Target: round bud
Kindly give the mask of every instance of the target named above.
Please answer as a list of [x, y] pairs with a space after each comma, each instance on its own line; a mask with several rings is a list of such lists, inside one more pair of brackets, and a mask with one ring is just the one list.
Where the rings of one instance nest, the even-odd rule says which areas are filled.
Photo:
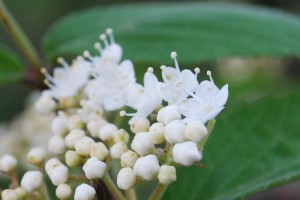
[[112, 140], [114, 136], [115, 132], [117, 132], [118, 128], [113, 124], [110, 123], [106, 124], [100, 129], [99, 134], [100, 135], [98, 135], [101, 140], [105, 141]]
[[65, 143], [68, 148], [73, 149], [74, 149], [75, 143], [78, 140], [84, 137], [85, 136], [85, 132], [83, 130], [79, 129], [75, 129], [71, 131], [65, 138]]
[[135, 163], [138, 158], [138, 155], [133, 151], [129, 150], [125, 152], [121, 155], [121, 163], [122, 167], [133, 167]]
[[130, 128], [133, 133], [144, 132], [149, 130], [150, 124], [149, 120], [145, 118], [140, 118], [138, 119], [131, 124]]
[[175, 162], [181, 164], [185, 166], [190, 166], [194, 164], [196, 162], [201, 160], [202, 159], [202, 155], [199, 151], [196, 143], [191, 141], [187, 141], [187, 142], [180, 143], [176, 143], [173, 148], [172, 151], [173, 157]]
[[99, 131], [106, 123], [107, 125], [107, 121], [106, 121], [101, 117], [98, 117], [94, 118], [90, 121], [88, 122], [87, 127], [88, 131], [90, 132], [91, 136], [95, 138], [98, 137]]
[[24, 174], [22, 179], [21, 181], [21, 185], [26, 191], [30, 193], [37, 190], [42, 186], [43, 180], [43, 176], [41, 172], [37, 171], [29, 171]]
[[68, 177], [68, 168], [64, 165], [56, 158], [52, 158], [48, 160], [45, 165], [45, 169], [53, 184], [57, 186], [62, 183], [64, 183], [67, 181]]
[[169, 124], [165, 126], [165, 138], [167, 141], [167, 142], [172, 144], [186, 141], [186, 139], [184, 135], [184, 133], [186, 125], [180, 120], [175, 120], [169, 123]]
[[129, 140], [129, 135], [124, 129], [120, 129], [118, 130], [114, 133], [113, 138], [114, 143], [121, 142], [123, 142], [127, 144]]
[[117, 184], [120, 189], [127, 190], [131, 189], [135, 184], [136, 182], [136, 177], [134, 173], [132, 168], [128, 167], [124, 168], [122, 168], [119, 172], [117, 176]]
[[153, 179], [158, 173], [160, 169], [158, 158], [154, 155], [151, 154], [143, 157], [140, 157], [135, 163], [133, 168], [135, 175], [140, 177], [145, 180], [149, 181]]
[[53, 120], [51, 124], [51, 131], [56, 135], [64, 136], [68, 133], [68, 129], [67, 124], [68, 124], [68, 120], [66, 116], [63, 112], [59, 112], [58, 116], [56, 116]]
[[164, 165], [163, 164], [160, 168], [160, 170], [158, 176], [159, 182], [164, 185], [168, 185], [173, 182], [176, 181], [177, 177], [176, 176], [176, 170], [174, 166]]
[[99, 142], [92, 144], [90, 148], [90, 157], [97, 157], [99, 160], [104, 161], [108, 155], [109, 153], [109, 152], [104, 143], [100, 142]]
[[118, 142], [114, 144], [110, 149], [110, 154], [113, 159], [120, 159], [122, 154], [128, 150], [126, 149], [128, 149], [126, 144], [122, 142]]
[[83, 168], [82, 168], [84, 172], [86, 177], [90, 180], [101, 178], [102, 178], [105, 172], [106, 166], [106, 164], [98, 159], [99, 158], [93, 157], [91, 158], [89, 158], [83, 166]]
[[19, 200], [18, 197], [17, 193], [12, 189], [7, 189], [3, 190], [1, 194], [2, 200]]
[[51, 137], [48, 144], [48, 148], [49, 152], [50, 152], [54, 154], [64, 154], [66, 150], [65, 142], [63, 137], [58, 135], [55, 135]]
[[154, 147], [154, 144], [151, 142], [150, 135], [148, 132], [141, 132], [136, 134], [131, 144], [131, 148], [135, 151], [140, 155], [145, 155], [149, 154]]
[[4, 154], [6, 155], [1, 156], [0, 161], [0, 171], [7, 173], [8, 173], [15, 170], [17, 166], [17, 159], [13, 156], [9, 154]]
[[96, 193], [95, 189], [91, 186], [87, 184], [83, 183], [84, 184], [79, 185], [75, 190], [74, 200], [92, 200], [94, 197]]
[[28, 152], [27, 157], [28, 162], [33, 165], [39, 165], [43, 163], [45, 161], [46, 153], [44, 149], [39, 147], [35, 147], [37, 148], [33, 148]]
[[67, 166], [71, 167], [75, 167], [82, 163], [82, 158], [74, 151], [71, 150], [67, 151], [65, 155], [65, 159]]
[[41, 114], [48, 114], [55, 110], [56, 104], [56, 102], [52, 99], [53, 98], [47, 95], [43, 95], [43, 93], [40, 98], [37, 101], [35, 105], [36, 111]]
[[75, 114], [74, 114], [70, 116], [68, 120], [68, 126], [69, 130], [79, 129], [83, 128], [83, 124], [84, 125], [79, 115]]
[[155, 123], [151, 125], [149, 129], [149, 134], [150, 132], [151, 137], [150, 137], [152, 142], [155, 144], [161, 144], [165, 142], [164, 132], [165, 130], [165, 126], [161, 123]]
[[84, 137], [83, 137], [75, 142], [75, 150], [77, 154], [81, 156], [88, 157], [90, 154], [90, 149], [91, 145], [95, 143], [95, 141], [91, 138], [86, 136]]
[[197, 143], [201, 142], [206, 136], [208, 132], [207, 129], [204, 124], [200, 121], [192, 121], [187, 124], [184, 134], [186, 138]]
[[61, 185], [60, 183], [56, 189], [56, 193], [55, 191], [57, 198], [59, 198], [60, 200], [64, 200], [69, 198], [72, 194], [72, 190], [70, 186], [70, 185], [63, 183]]
[[164, 107], [160, 110], [159, 111], [157, 115], [157, 121], [166, 125], [172, 121], [176, 120], [180, 120], [181, 118], [181, 114], [176, 106], [172, 105]]
[[27, 191], [23, 188], [22, 187], [18, 187], [13, 190], [17, 193], [18, 199], [18, 200], [22, 200], [26, 199], [27, 195], [28, 195]]

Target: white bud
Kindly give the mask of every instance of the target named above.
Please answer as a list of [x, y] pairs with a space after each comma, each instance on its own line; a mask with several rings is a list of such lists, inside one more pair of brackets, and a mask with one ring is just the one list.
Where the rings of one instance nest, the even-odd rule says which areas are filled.
[[72, 190], [70, 186], [70, 185], [63, 183], [61, 185], [60, 183], [56, 189], [56, 193], [55, 191], [57, 198], [59, 198], [61, 200], [69, 199], [69, 198], [72, 194]]
[[106, 122], [103, 118], [99, 117], [95, 117], [97, 118], [93, 118], [89, 123], [88, 121], [87, 128], [89, 132], [90, 132], [91, 136], [95, 138], [98, 137], [99, 132], [102, 127], [106, 124], [107, 124], [107, 120]]
[[18, 199], [18, 200], [22, 200], [26, 199], [27, 195], [28, 195], [27, 191], [23, 188], [22, 187], [18, 187], [13, 190], [17, 193]]
[[175, 120], [169, 123], [169, 124], [165, 126], [165, 138], [167, 141], [168, 142], [172, 144], [177, 143], [183, 142], [187, 140], [186, 139], [184, 135], [185, 128], [186, 126], [182, 121], [178, 120]]
[[41, 114], [48, 114], [52, 112], [52, 110], [53, 112], [56, 106], [56, 103], [50, 96], [46, 95], [41, 95], [41, 96], [37, 101], [35, 105], [36, 111]]
[[114, 143], [121, 142], [123, 142], [127, 144], [129, 140], [129, 135], [124, 129], [120, 129], [114, 133], [113, 138]]
[[151, 136], [151, 141], [155, 144], [161, 144], [165, 142], [164, 132], [165, 130], [165, 126], [161, 123], [154, 123], [154, 125], [153, 123], [149, 129], [149, 132]]
[[48, 173], [57, 166], [63, 164], [56, 158], [52, 158], [48, 160], [45, 164], [45, 171]]
[[108, 149], [107, 148], [104, 143], [100, 142], [98, 142], [93, 144], [92, 144], [90, 148], [90, 157], [97, 157], [99, 160], [104, 161], [108, 155], [109, 153]]
[[78, 129], [79, 129], [83, 128], [83, 124], [84, 125], [79, 115], [75, 114], [74, 114], [70, 116], [68, 120], [68, 126], [69, 130]]
[[63, 112], [59, 112], [58, 116], [56, 116], [53, 120], [51, 124], [51, 131], [56, 135], [64, 136], [68, 133], [68, 129], [67, 124], [68, 126], [68, 120], [66, 116]]
[[135, 174], [145, 180], [149, 181], [155, 177], [158, 173], [160, 169], [158, 158], [154, 155], [151, 154], [143, 157], [138, 158], [133, 168]]
[[3, 190], [1, 194], [2, 200], [19, 200], [17, 193], [12, 189], [6, 189], [4, 190]]
[[74, 200], [92, 200], [94, 197], [96, 193], [95, 189], [91, 186], [87, 184], [84, 183], [78, 186], [77, 187], [75, 191]]
[[39, 171], [27, 171], [23, 176], [22, 180], [21, 181], [21, 185], [26, 191], [30, 193], [37, 190], [42, 186], [43, 182], [43, 176], [41, 172]]
[[160, 110], [159, 111], [157, 115], [157, 121], [166, 125], [172, 121], [175, 120], [180, 120], [181, 118], [181, 114], [176, 106], [172, 105], [164, 107]]
[[132, 168], [128, 167], [124, 168], [122, 168], [119, 172], [117, 176], [117, 184], [120, 189], [127, 190], [131, 189], [135, 184], [136, 182], [136, 177], [134, 173]]
[[75, 143], [78, 140], [84, 137], [85, 136], [85, 132], [83, 130], [79, 129], [75, 129], [71, 131], [65, 138], [65, 143], [68, 148], [73, 149], [74, 149]]
[[150, 123], [148, 119], [144, 118], [140, 118], [138, 119], [131, 124], [130, 128], [133, 133], [144, 132], [148, 131], [149, 129]]
[[9, 154], [4, 154], [6, 155], [1, 156], [0, 161], [0, 171], [7, 173], [8, 173], [16, 169], [17, 163], [18, 163], [16, 158], [13, 156]]
[[105, 141], [112, 140], [114, 136], [115, 132], [119, 129], [113, 124], [109, 123], [105, 125], [100, 129], [99, 134], [100, 135], [98, 135], [101, 140]]
[[191, 141], [186, 141], [188, 142], [179, 143], [175, 144], [172, 151], [173, 157], [175, 162], [181, 164], [185, 166], [190, 166], [194, 164], [196, 162], [201, 160], [202, 159], [202, 155], [199, 151], [196, 143]]
[[160, 168], [160, 170], [158, 176], [159, 182], [164, 185], [168, 185], [173, 182], [176, 181], [177, 177], [176, 176], [176, 170], [174, 166], [164, 165], [163, 164]]
[[122, 167], [133, 167], [135, 163], [138, 158], [138, 155], [133, 151], [129, 150], [125, 152], [121, 155], [121, 163]]
[[151, 137], [149, 133], [147, 132], [140, 132], [142, 133], [137, 133], [132, 141], [131, 146], [131, 148], [135, 151], [140, 155], [143, 156], [149, 154], [154, 147], [154, 145], [151, 141], [150, 137]]
[[74, 151], [69, 150], [69, 151], [66, 152], [65, 157], [66, 164], [70, 167], [75, 167], [82, 163], [82, 158]]
[[57, 186], [62, 183], [64, 183], [67, 181], [68, 177], [68, 168], [64, 165], [57, 159], [56, 158], [52, 158], [47, 161], [45, 165], [45, 169], [47, 173], [50, 178], [52, 183]]
[[201, 142], [206, 136], [208, 132], [207, 129], [204, 124], [200, 121], [192, 121], [187, 124], [184, 134], [186, 138], [193, 141], [197, 143]]
[[27, 157], [28, 162], [33, 165], [39, 165], [43, 163], [45, 159], [46, 155], [46, 153], [44, 149], [39, 147], [35, 147], [37, 148], [33, 148], [28, 152]]
[[63, 137], [58, 135], [55, 135], [51, 137], [48, 144], [48, 148], [49, 152], [56, 154], [64, 154], [66, 150], [66, 147], [65, 142]]
[[84, 137], [83, 137], [75, 142], [75, 150], [77, 154], [81, 156], [88, 157], [90, 154], [90, 149], [91, 145], [95, 143], [95, 141], [91, 138], [86, 136]]
[[82, 168], [84, 172], [86, 177], [90, 180], [101, 178], [102, 178], [105, 172], [106, 166], [106, 164], [98, 159], [99, 158], [93, 157], [91, 158], [89, 158], [83, 166], [83, 168]]
[[126, 144], [122, 142], [118, 142], [114, 144], [110, 149], [110, 154], [113, 159], [120, 159], [122, 154], [128, 150], [126, 149], [128, 149]]

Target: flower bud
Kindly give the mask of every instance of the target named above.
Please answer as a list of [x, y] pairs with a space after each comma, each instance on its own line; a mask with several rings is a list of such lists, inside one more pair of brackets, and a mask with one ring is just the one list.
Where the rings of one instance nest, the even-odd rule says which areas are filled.
[[50, 152], [54, 154], [64, 154], [66, 150], [65, 142], [63, 137], [58, 135], [55, 135], [51, 137], [48, 144], [48, 148], [49, 152]]
[[121, 163], [122, 167], [133, 167], [135, 163], [138, 158], [138, 155], [133, 151], [129, 150], [125, 152], [121, 155]]
[[92, 200], [94, 197], [96, 193], [95, 189], [91, 186], [87, 184], [84, 183], [78, 186], [77, 187], [75, 191], [74, 200]]
[[26, 199], [27, 195], [28, 195], [27, 191], [23, 188], [22, 187], [18, 187], [13, 190], [17, 193], [18, 199], [18, 200], [22, 200]]
[[204, 124], [200, 121], [192, 121], [187, 124], [184, 134], [186, 138], [193, 141], [197, 143], [201, 142], [206, 136], [208, 132], [207, 129]]
[[62, 183], [64, 183], [67, 181], [68, 177], [68, 168], [64, 165], [57, 159], [56, 158], [52, 158], [46, 162], [45, 167], [47, 173], [50, 178], [52, 183], [57, 186]]
[[21, 181], [21, 185], [26, 191], [30, 193], [37, 190], [42, 186], [43, 180], [43, 176], [41, 172], [37, 171], [27, 171], [23, 176], [22, 180]]
[[61, 185], [60, 183], [56, 189], [56, 194], [57, 198], [59, 198], [61, 200], [69, 199], [69, 198], [72, 194], [72, 190], [70, 186], [70, 185], [63, 183]]
[[100, 142], [98, 142], [93, 144], [92, 144], [90, 148], [90, 157], [97, 157], [99, 160], [104, 161], [108, 155], [109, 153], [108, 149], [107, 148], [104, 143]]
[[82, 158], [74, 151], [70, 150], [66, 152], [65, 157], [66, 164], [70, 167], [75, 167], [82, 163]]
[[95, 143], [95, 141], [91, 138], [86, 136], [80, 139], [75, 142], [75, 150], [77, 154], [81, 156], [88, 157], [90, 153], [90, 149], [91, 145]]
[[133, 133], [144, 132], [148, 131], [150, 126], [150, 123], [148, 119], [146, 118], [140, 118], [138, 119], [131, 124], [130, 128]]
[[48, 114], [52, 112], [52, 110], [53, 112], [56, 106], [56, 102], [52, 99], [53, 98], [47, 95], [43, 94], [42, 94], [38, 100], [37, 101], [35, 105], [36, 111], [41, 114]]
[[83, 130], [79, 129], [75, 129], [71, 131], [65, 138], [65, 143], [68, 148], [73, 149], [74, 149], [75, 143], [78, 140], [84, 137], [85, 136], [85, 132]]
[[110, 149], [110, 154], [113, 159], [120, 159], [122, 154], [128, 150], [126, 149], [128, 149], [126, 144], [122, 142], [118, 142], [114, 144]]
[[157, 115], [157, 121], [166, 125], [172, 121], [175, 120], [180, 120], [181, 118], [181, 114], [176, 106], [172, 105], [164, 107], [160, 110], [159, 111]]
[[160, 168], [159, 174], [158, 175], [159, 183], [163, 184], [164, 185], [168, 185], [173, 182], [176, 181], [177, 177], [176, 176], [176, 170], [174, 166], [164, 165], [163, 164]]
[[172, 152], [173, 156], [175, 162], [181, 164], [185, 166], [190, 166], [194, 164], [196, 162], [201, 160], [202, 159], [202, 155], [199, 151], [196, 143], [191, 141], [187, 141], [187, 142], [180, 143], [176, 143], [173, 148]]
[[100, 129], [99, 134], [100, 135], [98, 135], [101, 140], [105, 141], [112, 140], [114, 136], [115, 132], [119, 129], [113, 124], [109, 123], [107, 124], [106, 124]]
[[90, 180], [101, 178], [102, 178], [105, 172], [106, 166], [107, 165], [103, 162], [99, 160], [95, 157], [91, 157], [93, 158], [89, 158], [83, 166], [83, 170], [85, 174], [86, 177]]
[[114, 133], [113, 138], [114, 143], [121, 142], [123, 142], [127, 144], [129, 140], [129, 135], [124, 129], [120, 129], [118, 130]]
[[35, 147], [37, 148], [33, 148], [28, 152], [27, 157], [28, 162], [33, 165], [39, 165], [43, 163], [45, 159], [46, 155], [46, 153], [44, 149], [39, 147]]
[[67, 117], [63, 112], [59, 112], [58, 114], [53, 120], [51, 124], [51, 131], [56, 135], [65, 136], [68, 132], [68, 121]]
[[7, 173], [8, 173], [16, 169], [17, 163], [18, 163], [15, 157], [9, 154], [4, 154], [6, 155], [1, 156], [0, 161], [0, 171]]
[[69, 130], [79, 129], [83, 128], [83, 124], [84, 125], [80, 117], [78, 116], [80, 115], [74, 114], [70, 116], [68, 120], [68, 126]]
[[12, 189], [7, 189], [3, 190], [1, 194], [2, 200], [19, 200], [18, 197], [17, 193]]
[[97, 117], [93, 118], [89, 123], [88, 121], [87, 128], [89, 132], [90, 132], [91, 136], [95, 138], [98, 137], [99, 132], [102, 127], [106, 124], [107, 124], [107, 121], [105, 120], [101, 117]]
[[187, 140], [186, 139], [184, 135], [185, 128], [186, 126], [182, 121], [178, 120], [175, 120], [169, 123], [169, 124], [165, 126], [165, 137], [166, 141], [172, 144], [177, 143], [183, 142]]
[[150, 138], [151, 138], [152, 143], [157, 144], [161, 144], [165, 142], [164, 132], [165, 130], [165, 126], [161, 123], [154, 123], [154, 125], [153, 123], [149, 129], [149, 132], [151, 136]]
[[158, 173], [160, 169], [158, 158], [154, 155], [151, 154], [146, 156], [138, 158], [134, 165], [133, 169], [135, 174], [145, 180], [149, 181], [155, 177]]
[[140, 155], [143, 156], [149, 154], [151, 151], [153, 147], [154, 149], [154, 144], [151, 142], [150, 135], [148, 132], [141, 132], [136, 134], [131, 144], [131, 148], [135, 151]]
[[136, 182], [136, 177], [134, 173], [132, 168], [128, 167], [124, 168], [122, 168], [119, 172], [117, 176], [117, 184], [120, 189], [127, 190], [131, 189], [135, 184]]

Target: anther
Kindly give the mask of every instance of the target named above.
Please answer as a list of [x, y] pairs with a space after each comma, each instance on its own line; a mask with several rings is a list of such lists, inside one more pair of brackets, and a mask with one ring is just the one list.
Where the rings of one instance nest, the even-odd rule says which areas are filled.
[[109, 46], [108, 42], [106, 38], [106, 35], [105, 34], [101, 34], [99, 37], [101, 41], [102, 40], [107, 48], [108, 45]]
[[153, 73], [153, 71], [154, 71], [152, 67], [150, 67], [146, 70], [148, 71], [146, 72]]
[[174, 51], [172, 52], [171, 53], [171, 58], [174, 59], [177, 57], [177, 53]]
[[111, 28], [107, 28], [106, 30], [106, 34], [109, 35], [111, 35], [113, 33], [113, 29]]
[[126, 113], [123, 109], [122, 111], [120, 111], [119, 115], [122, 117], [126, 115]]
[[200, 68], [195, 68], [194, 70], [196, 74], [199, 74], [200, 72]]
[[40, 71], [42, 74], [46, 74], [47, 73], [47, 69], [43, 67], [43, 68], [40, 69]]
[[213, 78], [212, 80], [212, 75], [211, 71], [207, 71], [207, 75], [209, 76], [211, 82], [214, 83]]
[[102, 49], [101, 44], [98, 42], [97, 41], [94, 45], [94, 48], [97, 50], [101, 51]]
[[165, 64], [164, 66], [163, 64], [160, 68], [161, 70], [165, 70], [166, 68]]

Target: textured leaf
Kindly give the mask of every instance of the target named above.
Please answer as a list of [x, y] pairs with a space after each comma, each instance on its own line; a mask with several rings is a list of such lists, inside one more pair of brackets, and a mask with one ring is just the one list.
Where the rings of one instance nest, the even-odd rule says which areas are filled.
[[284, 13], [279, 11], [262, 8], [242, 5], [202, 3], [168, 4], [159, 3], [153, 4], [147, 4], [117, 6], [93, 9], [71, 15], [63, 19], [53, 26], [44, 39], [44, 46], [46, 54], [49, 59], [55, 59], [59, 56], [75, 56], [82, 53], [85, 49], [92, 49], [93, 43], [98, 40], [98, 34], [104, 32], [107, 27], [112, 27], [115, 31], [116, 40], [123, 46], [125, 58], [129, 58], [136, 62], [145, 62], [158, 63], [162, 64], [169, 61], [169, 53], [175, 49], [179, 54], [179, 60], [187, 63], [210, 60], [214, 60], [222, 57], [235, 56], [259, 56], [272, 55], [276, 56], [295, 55], [300, 55], [300, 21], [298, 17]]
[[17, 80], [20, 78], [22, 69], [20, 61], [18, 59], [13, 53], [1, 46], [0, 47], [0, 83], [3, 83], [9, 81]]
[[300, 92], [282, 97], [269, 97], [251, 104], [247, 104], [238, 108], [228, 108], [218, 119], [214, 130], [204, 151], [204, 159], [201, 161], [208, 167], [204, 169], [197, 167], [181, 168], [178, 173], [178, 181], [171, 185], [167, 191], [163, 199], [202, 199], [225, 200], [239, 199], [262, 190], [294, 180], [300, 179], [300, 137], [299, 133], [300, 109], [299, 105], [300, 99]]

